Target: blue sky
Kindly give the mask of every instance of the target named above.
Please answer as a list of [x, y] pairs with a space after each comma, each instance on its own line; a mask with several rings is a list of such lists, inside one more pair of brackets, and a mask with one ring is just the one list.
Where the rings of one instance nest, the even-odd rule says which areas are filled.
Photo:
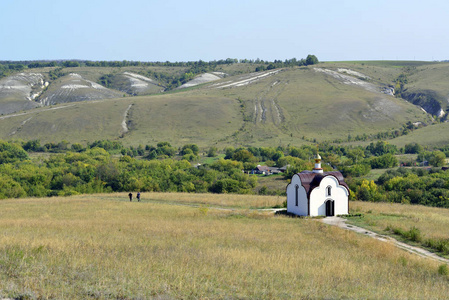
[[427, 1], [363, 0], [351, 1], [327, 0], [301, 1], [279, 0], [275, 1], [261, 0], [220, 1], [208, 0], [175, 1], [133, 0], [122, 1], [108, 0], [79, 0], [75, 1], [55, 0], [0, 0], [0, 60], [78, 59], [97, 60], [172, 61], [214, 60], [229, 58], [270, 59], [304, 58], [309, 54], [314, 54], [322, 61], [361, 60], [449, 60], [449, 1]]

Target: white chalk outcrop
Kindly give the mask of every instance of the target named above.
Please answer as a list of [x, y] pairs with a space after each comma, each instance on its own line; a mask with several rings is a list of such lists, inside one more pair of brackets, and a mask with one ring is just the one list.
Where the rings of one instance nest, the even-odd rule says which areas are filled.
[[77, 102], [84, 101], [97, 100], [111, 98], [117, 98], [122, 96], [122, 94], [116, 91], [106, 88], [95, 82], [83, 78], [80, 74], [75, 73], [71, 73], [63, 77], [59, 81], [52, 84], [52, 88], [45, 92], [40, 100], [40, 104], [46, 106], [61, 103]]
[[197, 76], [193, 79], [178, 87], [178, 89], [181, 89], [196, 86], [201, 84], [219, 80], [223, 78], [225, 75], [225, 73], [219, 72], [214, 72], [210, 73], [205, 73]]

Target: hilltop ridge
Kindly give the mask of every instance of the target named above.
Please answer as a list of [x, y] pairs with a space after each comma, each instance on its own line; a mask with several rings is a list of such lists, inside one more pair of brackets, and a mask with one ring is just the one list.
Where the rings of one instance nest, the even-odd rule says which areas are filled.
[[[0, 80], [0, 111], [4, 116], [30, 110], [33, 116], [30, 120], [22, 115], [2, 119], [0, 133], [2, 139], [23, 139], [38, 138], [44, 141], [52, 141], [60, 137], [75, 142], [80, 142], [98, 139], [121, 139], [130, 144], [146, 143], [150, 141], [169, 141], [176, 145], [191, 142], [203, 145], [259, 145], [300, 144], [315, 141], [351, 141], [351, 137], [375, 135], [400, 129], [407, 124], [414, 124], [415, 128], [446, 120], [449, 90], [443, 83], [449, 71], [449, 63], [403, 62], [331, 62], [299, 67], [276, 68], [270, 65], [268, 70], [253, 72], [263, 66], [248, 63], [233, 63], [216, 65], [213, 71], [194, 76], [185, 66], [129, 66], [122, 68], [90, 66], [70, 67], [46, 67], [24, 70]], [[38, 107], [68, 102], [77, 104], [51, 113], [47, 110], [32, 111]], [[186, 81], [177, 89], [169, 88], [173, 81], [168, 81], [169, 76]], [[128, 132], [124, 135], [120, 134], [125, 110]], [[407, 99], [407, 95], [413, 95], [420, 100]], [[92, 126], [98, 130], [92, 132]]]

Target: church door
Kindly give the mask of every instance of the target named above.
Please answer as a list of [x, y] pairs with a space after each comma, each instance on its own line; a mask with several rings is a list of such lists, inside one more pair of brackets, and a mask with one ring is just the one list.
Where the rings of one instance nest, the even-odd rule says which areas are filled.
[[335, 206], [334, 202], [335, 204], [334, 200], [327, 200], [326, 203], [326, 216], [333, 216], [335, 215], [334, 210]]

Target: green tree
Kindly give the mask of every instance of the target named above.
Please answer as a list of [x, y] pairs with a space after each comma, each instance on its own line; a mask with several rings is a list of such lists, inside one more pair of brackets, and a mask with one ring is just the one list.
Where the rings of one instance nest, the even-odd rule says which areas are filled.
[[412, 154], [421, 153], [419, 152], [423, 151], [423, 147], [420, 145], [416, 143], [409, 143], [411, 144], [406, 144], [404, 148], [404, 153], [408, 154]]
[[371, 168], [370, 165], [366, 164], [357, 164], [350, 166], [346, 166], [341, 169], [341, 171], [345, 177], [349, 176], [354, 177], [358, 177], [366, 175], [370, 172]]
[[12, 143], [11, 143], [0, 141], [0, 164], [13, 162], [18, 161], [20, 161], [28, 159], [28, 155], [26, 151], [19, 145]]
[[247, 150], [243, 149], [237, 151], [232, 155], [232, 159], [237, 161], [246, 162], [251, 162], [255, 160], [255, 158], [253, 154]]
[[318, 58], [314, 55], [309, 54], [306, 59], [306, 65], [310, 65], [317, 64], [319, 63]]
[[442, 151], [436, 150], [437, 151], [433, 151], [429, 158], [429, 164], [435, 167], [440, 167], [445, 165], [446, 156]]
[[212, 147], [209, 148], [207, 156], [210, 157], [215, 157], [216, 155], [217, 148], [212, 146]]
[[366, 151], [376, 156], [380, 156], [388, 153], [395, 154], [398, 152], [397, 147], [394, 145], [388, 144], [387, 142], [383, 141], [378, 141], [375, 145], [372, 141], [366, 148]]
[[382, 200], [382, 194], [378, 189], [377, 185], [373, 181], [369, 181], [365, 179], [363, 179], [361, 183], [357, 188], [356, 192], [358, 200], [365, 201], [370, 201], [377, 202]]
[[356, 148], [348, 150], [346, 155], [350, 158], [352, 159], [355, 164], [359, 163], [365, 156], [365, 154], [363, 150], [359, 147]]
[[4, 176], [0, 174], [0, 199], [25, 197], [26, 193], [19, 183], [7, 176]]
[[76, 152], [80, 152], [84, 150], [83, 144], [82, 146], [80, 143], [75, 143], [71, 145], [71, 150]]
[[[199, 147], [195, 144], [187, 144], [183, 146], [180, 152], [180, 155], [183, 155], [193, 153], [194, 155], [198, 155], [199, 151]], [[192, 151], [190, 152], [186, 151], [189, 150], [188, 149]]]
[[29, 141], [28, 141], [22, 146], [24, 150], [29, 151], [35, 151], [33, 152], [39, 151], [41, 146], [40, 141], [41, 140], [31, 140]]
[[231, 159], [235, 151], [234, 147], [230, 146], [231, 147], [226, 147], [225, 150], [225, 159]]
[[386, 154], [378, 157], [374, 157], [370, 160], [371, 166], [371, 168], [375, 169], [386, 168], [392, 168], [397, 166], [398, 162], [397, 158], [393, 155], [389, 153]]

